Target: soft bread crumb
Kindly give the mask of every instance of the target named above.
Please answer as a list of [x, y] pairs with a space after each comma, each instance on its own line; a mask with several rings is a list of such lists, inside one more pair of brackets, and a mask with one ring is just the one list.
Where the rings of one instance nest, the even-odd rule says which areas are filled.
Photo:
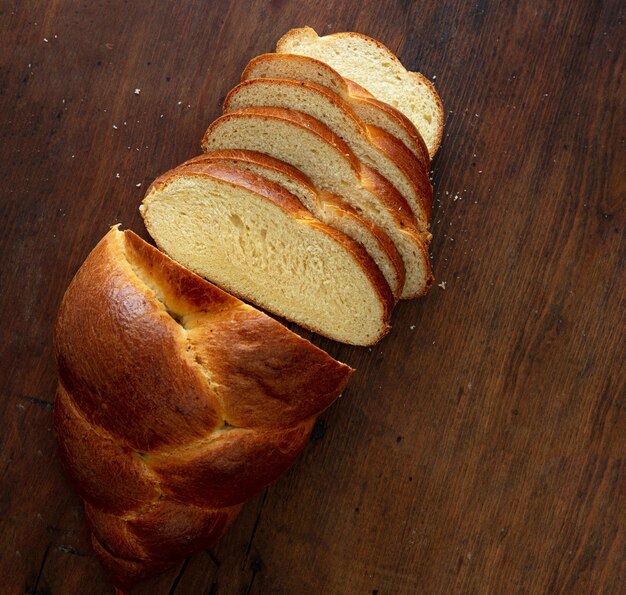
[[[382, 272], [394, 295], [399, 296], [402, 290], [402, 286], [395, 266], [388, 254], [363, 219], [355, 213], [351, 215], [345, 210], [338, 210], [337, 205], [329, 201], [329, 195], [316, 192], [314, 188], [305, 184], [285, 171], [269, 167], [258, 161], [254, 161], [251, 156], [246, 160], [222, 158], [221, 161], [230, 165], [253, 173], [278, 184], [290, 192], [318, 219], [324, 223], [344, 233], [359, 243], [365, 248]], [[217, 159], [210, 152], [206, 159]]]
[[154, 187], [145, 199], [142, 213], [148, 230], [159, 246], [181, 264], [230, 291], [288, 319], [330, 338], [351, 344], [366, 345], [377, 341], [387, 329], [386, 310], [375, 287], [350, 252], [318, 226], [312, 226], [255, 193], [213, 178], [188, 175], [180, 173], [163, 186]]

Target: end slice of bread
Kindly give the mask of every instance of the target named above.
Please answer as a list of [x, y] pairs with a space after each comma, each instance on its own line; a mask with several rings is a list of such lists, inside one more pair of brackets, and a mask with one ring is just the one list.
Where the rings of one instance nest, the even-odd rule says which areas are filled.
[[276, 314], [334, 340], [355, 345], [372, 345], [387, 332], [394, 298], [382, 274], [363, 247], [347, 236], [315, 219], [292, 194], [276, 184], [249, 172], [220, 164], [197, 163], [192, 165], [174, 169], [157, 179], [150, 187], [140, 209], [148, 230], [159, 247], [176, 261], [234, 294]]
[[382, 229], [364, 219], [349, 205], [334, 195], [321, 191], [317, 191], [310, 180], [300, 172], [288, 164], [258, 152], [243, 150], [224, 150], [205, 153], [186, 162], [183, 166], [200, 162], [207, 163], [220, 163], [252, 172], [278, 184], [293, 194], [317, 219], [349, 236], [363, 246], [382, 272], [396, 299], [400, 296], [404, 286], [405, 268], [401, 256], [392, 241]]
[[204, 152], [227, 149], [244, 149], [260, 152], [285, 162], [298, 169], [313, 182], [316, 188], [338, 196], [353, 207], [359, 215], [383, 229], [394, 243], [402, 257], [406, 271], [406, 279], [401, 298], [416, 297], [426, 293], [433, 280], [425, 244], [430, 238], [429, 233], [420, 234], [415, 218], [407, 202], [384, 177], [360, 162], [345, 143], [315, 118], [298, 111], [278, 108], [244, 108], [221, 116], [208, 127], [202, 142]]
[[431, 158], [434, 156], [441, 142], [443, 131], [443, 109], [441, 101], [431, 82], [420, 73], [408, 71], [388, 48], [378, 41], [364, 35], [352, 32], [337, 33], [321, 37], [310, 27], [291, 29], [278, 41], [276, 49], [278, 53], [300, 54], [319, 60], [328, 64], [344, 77], [353, 81], [364, 88], [374, 96], [399, 110], [409, 118], [419, 131], [428, 148]]

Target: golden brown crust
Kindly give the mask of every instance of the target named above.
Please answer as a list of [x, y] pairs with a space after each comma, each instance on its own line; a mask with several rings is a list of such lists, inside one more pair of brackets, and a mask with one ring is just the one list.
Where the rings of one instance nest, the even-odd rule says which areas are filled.
[[[419, 234], [414, 225], [409, 225], [403, 228], [403, 232], [413, 238], [413, 244], [422, 256], [421, 260], [424, 266], [425, 280], [423, 286], [418, 292], [402, 296], [405, 300], [426, 295], [434, 280], [427, 248], [432, 237], [430, 233]], [[387, 179], [380, 175], [374, 170], [370, 168], [364, 168], [363, 175], [364, 184], [374, 192], [392, 195], [398, 191], [389, 183]]]
[[427, 228], [432, 212], [432, 186], [428, 177], [428, 172], [421, 165], [413, 153], [407, 149], [405, 145], [395, 137], [379, 127], [368, 125], [367, 129], [370, 140], [374, 145], [396, 163], [398, 167], [412, 184], [419, 202], [423, 216], [422, 226]]
[[[60, 307], [56, 327], [56, 354], [61, 385], [90, 422], [98, 426], [102, 432], [115, 433], [118, 442], [138, 451], [148, 451], [161, 446], [180, 444], [195, 438], [199, 439], [220, 422], [214, 395], [206, 390], [206, 381], [198, 367], [189, 366], [179, 325], [148, 292], [137, 291], [137, 279], [125, 256], [124, 244], [109, 233], [88, 258], [87, 266], [80, 269], [72, 282]], [[161, 362], [158, 370], [137, 382], [137, 370], [150, 370], [155, 360]], [[108, 308], [101, 305], [110, 303], [110, 295], [120, 295], [120, 302]], [[108, 407], [101, 407], [100, 399], [105, 394]], [[147, 349], [137, 349], [137, 345], [145, 345]], [[171, 397], [172, 393], [178, 395], [174, 402]]]
[[[337, 72], [325, 63], [310, 57], [296, 54], [287, 54], [267, 53], [255, 57], [248, 63], [242, 74], [240, 81], [242, 82], [257, 77], [255, 70], [266, 63], [288, 61], [292, 64], [306, 66], [311, 64], [315, 64], [317, 68], [322, 69], [327, 76], [329, 84], [329, 88], [343, 97], [348, 91], [347, 81]], [[368, 93], [360, 87], [365, 94]]]
[[321, 200], [325, 202], [329, 208], [334, 209], [339, 215], [353, 219], [358, 225], [366, 227], [373, 236], [391, 261], [394, 269], [398, 277], [398, 286], [399, 292], [404, 287], [406, 272], [405, 266], [401, 256], [395, 245], [386, 232], [383, 231], [380, 227], [361, 217], [354, 208], [337, 196], [320, 190]]
[[433, 235], [428, 231], [420, 231], [414, 214], [410, 207], [397, 190], [385, 177], [381, 175], [375, 170], [367, 166], [363, 166], [361, 170], [363, 185], [378, 196], [384, 196], [389, 204], [395, 205], [395, 218], [401, 228], [413, 233], [421, 239], [421, 241], [428, 245]]
[[276, 171], [291, 178], [308, 189], [318, 202], [335, 211], [339, 216], [353, 219], [356, 224], [367, 229], [390, 260], [398, 278], [398, 288], [400, 292], [404, 285], [406, 273], [403, 260], [395, 245], [386, 233], [378, 226], [361, 217], [353, 207], [335, 195], [316, 189], [311, 180], [296, 168], [284, 162], [259, 152], [247, 150], [233, 150], [225, 149], [202, 154], [187, 161], [180, 167], [200, 162], [214, 162], [237, 163], [259, 165], [265, 168]]
[[[96, 554], [111, 577], [116, 588], [124, 591], [131, 588], [139, 581], [167, 570], [192, 553], [207, 548], [223, 534], [237, 517], [242, 505], [235, 506], [221, 511], [208, 510], [164, 500], [158, 502], [142, 511], [141, 515], [127, 520], [103, 512], [86, 503], [85, 512], [88, 523], [92, 531], [92, 544]], [[176, 558], [171, 557], [171, 549], [176, 552]]]
[[[79, 496], [85, 500], [91, 502], [100, 509], [115, 514], [124, 514], [147, 505], [159, 497], [160, 493], [151, 476], [146, 474], [142, 460], [134, 455], [135, 450], [115, 439], [102, 428], [94, 425], [79, 409], [60, 382], [57, 390], [54, 417], [54, 421], [57, 434], [64, 437], [58, 443], [61, 461], [71, 461], [71, 465], [64, 467]], [[109, 477], [108, 490], [102, 489], [102, 477]], [[100, 453], [98, 457], [93, 457], [94, 452]]]
[[[430, 288], [434, 280], [427, 248], [432, 238], [431, 232], [419, 232], [415, 223], [412, 211], [408, 218], [405, 211], [399, 210], [396, 214], [398, 222], [404, 233], [412, 238], [412, 243], [420, 253], [424, 269], [425, 277], [424, 283], [421, 289], [415, 293], [407, 293], [402, 295], [402, 299], [410, 299], [422, 296], [426, 294]], [[379, 196], [383, 195], [389, 197], [389, 199], [398, 203], [402, 197], [399, 193], [390, 183], [387, 179], [374, 170], [363, 165], [362, 174], [363, 185]], [[405, 209], [410, 209], [407, 203]]]
[[[375, 99], [373, 95], [363, 87], [357, 83], [349, 79], [344, 77], [343, 79], [346, 85], [348, 93], [355, 98], [362, 99]], [[391, 106], [383, 102], [379, 102], [384, 105], [390, 107], [392, 110], [397, 111]], [[291, 54], [289, 54], [282, 54], [287, 56]], [[308, 59], [315, 60], [314, 58], [310, 58]], [[327, 68], [331, 68], [328, 64]]]
[[146, 196], [150, 195], [154, 188], [161, 188], [182, 174], [189, 175], [194, 174], [202, 175], [246, 189], [264, 198], [279, 207], [284, 211], [302, 220], [316, 220], [313, 216], [302, 204], [297, 198], [284, 188], [256, 174], [218, 162], [209, 162], [199, 160], [193, 163], [186, 163], [167, 172], [158, 178], [148, 190]]
[[55, 350], [59, 367], [59, 385], [55, 407], [55, 427], [61, 462], [80, 496], [85, 500], [94, 547], [117, 587], [128, 588], [139, 579], [161, 571], [218, 538], [235, 517], [244, 499], [262, 489], [295, 460], [305, 443], [316, 416], [337, 397], [353, 372], [273, 319], [194, 275], [133, 234], [113, 228], [88, 256], [66, 292], [58, 316], [55, 335]]
[[398, 126], [404, 130], [411, 142], [411, 146], [408, 147], [427, 171], [429, 170], [431, 158], [426, 145], [420, 133], [410, 119], [397, 109], [386, 103], [377, 99], [364, 89], [352, 81], [345, 79], [351, 94], [353, 100], [356, 104], [367, 105], [383, 112], [391, 119], [393, 119]]
[[307, 442], [315, 419], [307, 419], [294, 425], [282, 420], [280, 427], [229, 428], [207, 443], [194, 444], [187, 448], [149, 456], [150, 467], [162, 481], [164, 494], [173, 500], [180, 501], [200, 507], [225, 508], [236, 505], [252, 497], [293, 463]]

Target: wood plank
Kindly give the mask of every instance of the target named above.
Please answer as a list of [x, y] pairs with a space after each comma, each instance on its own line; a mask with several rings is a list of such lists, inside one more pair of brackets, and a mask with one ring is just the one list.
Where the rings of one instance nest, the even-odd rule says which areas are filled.
[[427, 297], [397, 305], [391, 334], [371, 350], [341, 346], [315, 336], [314, 342], [359, 370], [343, 397], [324, 415], [299, 462], [265, 492], [251, 501], [227, 535], [217, 545], [136, 589], [136, 593], [234, 593], [619, 592], [626, 576], [626, 468], [624, 213], [626, 195], [624, 137], [624, 24], [618, 1], [505, 3], [335, 1], [311, 4], [284, 0], [190, 3], [152, 1], [85, 3], [25, 0], [0, 6], [0, 178], [3, 182], [0, 281], [0, 511], [0, 571], [4, 591], [12, 593], [112, 593], [111, 587], [90, 548], [80, 502], [65, 481], [55, 455], [51, 408], [56, 383], [52, 347], [54, 317], [63, 292], [80, 263], [110, 225], [120, 222], [148, 238], [136, 209], [149, 182], [160, 173], [199, 152], [199, 140], [250, 57], [271, 50], [277, 38], [289, 28], [309, 24], [321, 33], [355, 29], [384, 41], [409, 66], [434, 79], [447, 111], [444, 143], [432, 166], [435, 191], [433, 264], [438, 284]]

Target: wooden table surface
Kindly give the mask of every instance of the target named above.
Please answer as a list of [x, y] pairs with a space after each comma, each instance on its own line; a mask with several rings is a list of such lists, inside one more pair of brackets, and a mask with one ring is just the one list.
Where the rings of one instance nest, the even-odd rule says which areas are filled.
[[0, 178], [1, 182], [0, 467], [0, 593], [99, 594], [113, 591], [91, 550], [80, 503], [60, 471], [51, 427], [56, 368], [52, 355], [52, 324], [64, 289], [91, 248], [117, 221], [147, 237], [137, 210], [147, 185], [159, 174], [199, 152], [199, 139], [250, 58], [270, 50], [288, 28], [309, 24], [321, 33], [354, 29], [382, 40], [409, 66], [434, 80], [444, 102], [446, 121], [443, 145], [432, 165], [435, 192], [433, 264], [438, 283], [426, 297], [397, 305], [391, 334], [370, 351], [314, 338], [315, 343], [359, 369], [342, 398], [325, 412], [297, 465], [250, 503], [221, 542], [135, 590], [139, 594], [182, 594], [611, 593], [626, 592], [626, 466], [624, 214], [626, 199], [624, 44], [623, 4], [617, 1], [465, 2], [294, 1], [208, 2], [25, 0], [0, 4]]

